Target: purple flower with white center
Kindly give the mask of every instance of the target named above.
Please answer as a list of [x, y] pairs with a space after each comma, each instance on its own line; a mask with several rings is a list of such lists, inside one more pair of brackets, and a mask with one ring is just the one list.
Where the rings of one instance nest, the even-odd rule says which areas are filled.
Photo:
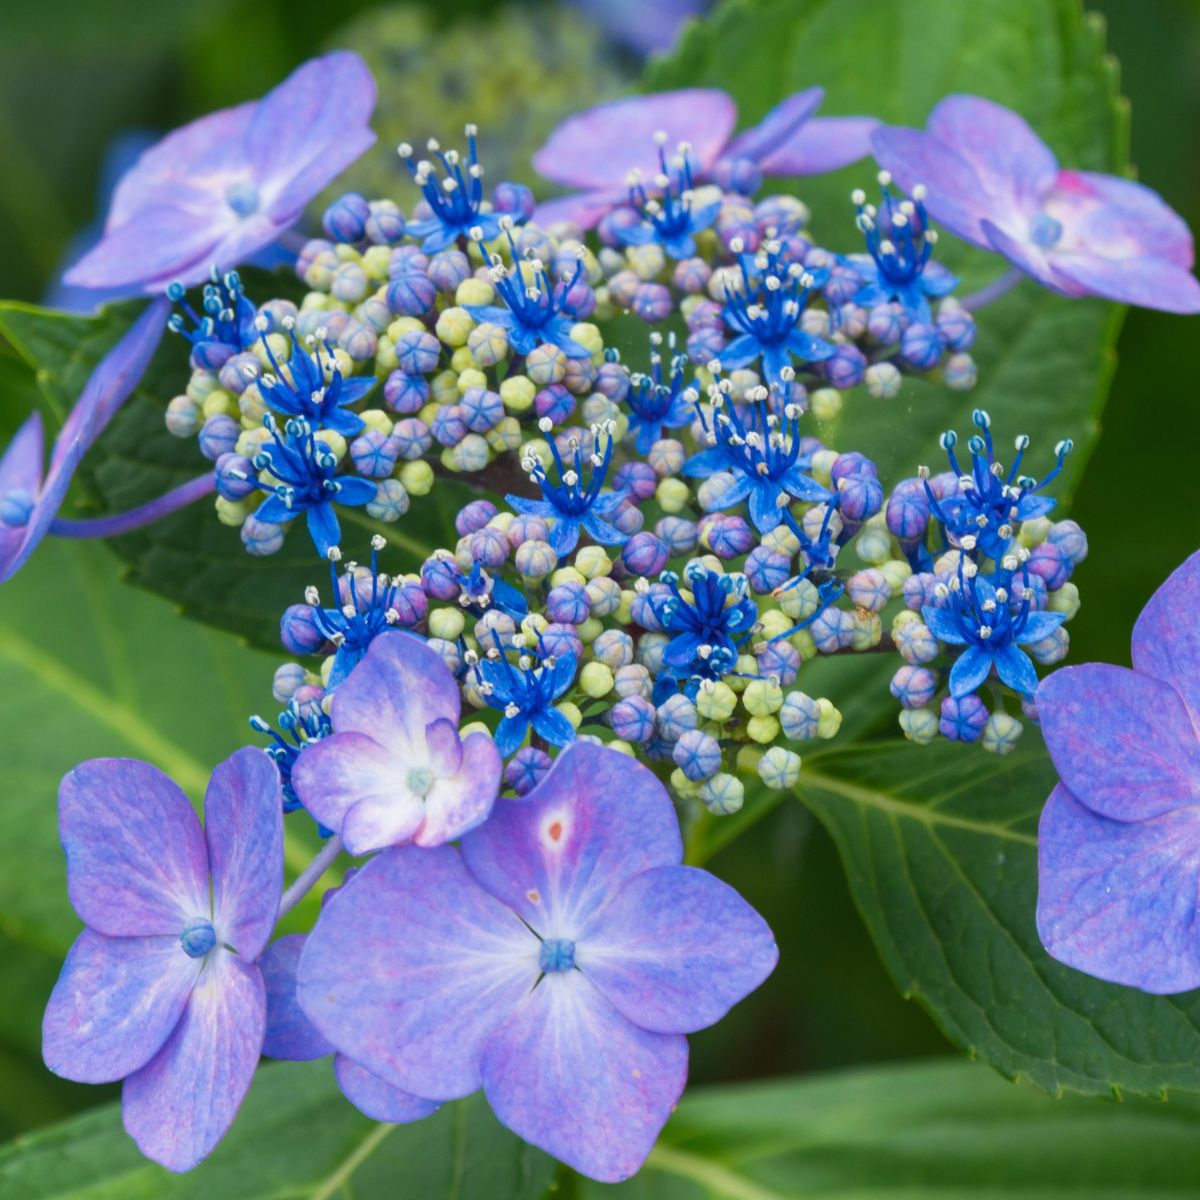
[[720, 194], [699, 208], [695, 208], [695, 191], [689, 147], [683, 142], [668, 166], [665, 149], [666, 135], [658, 132], [654, 137], [659, 149], [659, 169], [654, 178], [655, 195], [647, 194], [640, 170], [631, 171], [629, 179], [629, 205], [641, 218], [640, 223], [619, 226], [616, 231], [618, 240], [627, 245], [659, 244], [669, 257], [678, 260], [690, 258], [696, 253], [696, 235], [712, 226], [723, 206]]
[[274, 926], [282, 885], [282, 812], [277, 770], [265, 752], [247, 746], [215, 768], [206, 793], [203, 831], [187, 796], [172, 780], [147, 763], [119, 758], [86, 761], [64, 778], [59, 794], [59, 818], [71, 903], [87, 927], [72, 947], [49, 1002], [43, 1022], [43, 1056], [51, 1071], [78, 1082], [101, 1083], [123, 1079], [122, 1108], [124, 1126], [146, 1155], [174, 1171], [189, 1170], [209, 1154], [231, 1124], [257, 1067], [265, 1030], [265, 994], [258, 959]]
[[727, 402], [728, 381], [722, 381], [709, 390], [713, 411], [711, 420], [701, 415], [710, 448], [691, 457], [682, 470], [684, 477], [706, 479], [719, 472], [732, 473], [736, 483], [721, 495], [716, 507], [723, 510], [747, 500], [751, 519], [761, 534], [780, 525], [789, 499], [813, 503], [832, 501], [834, 495], [802, 471], [809, 463], [809, 456], [803, 455], [799, 428], [800, 406], [793, 404], [784, 405], [782, 422], [775, 411], [766, 388], [756, 388], [745, 406]]
[[439, 1103], [417, 1097], [392, 1086], [346, 1055], [339, 1053], [314, 1027], [299, 1005], [296, 994], [296, 973], [307, 939], [305, 934], [290, 934], [275, 940], [264, 952], [261, 965], [266, 989], [266, 1031], [262, 1053], [268, 1057], [291, 1061], [310, 1061], [332, 1055], [335, 1079], [344, 1096], [363, 1113], [375, 1120], [390, 1123], [410, 1123], [430, 1115], [440, 1107]]
[[[289, 316], [282, 322], [292, 341], [292, 352], [285, 365], [279, 364], [267, 338], [268, 321], [264, 316], [259, 318], [255, 326], [272, 370], [259, 380], [259, 389], [266, 403], [286, 418], [303, 418], [312, 429], [330, 429], [348, 438], [356, 436], [365, 427], [362, 418], [348, 407], [357, 403], [376, 385], [374, 374], [345, 378], [336, 362], [324, 328], [320, 328], [301, 345], [295, 333], [295, 319]], [[322, 359], [322, 346], [326, 357]]]
[[621, 99], [572, 115], [557, 127], [534, 156], [533, 164], [543, 177], [578, 192], [539, 205], [533, 217], [542, 226], [565, 220], [585, 230], [594, 227], [608, 212], [627, 203], [626, 184], [631, 170], [651, 179], [660, 172], [655, 135], [664, 131], [672, 141], [687, 143], [693, 183], [716, 182], [725, 186], [748, 181], [752, 192], [763, 175], [786, 177], [824, 173], [860, 160], [870, 152], [870, 135], [879, 123], [872, 118], [848, 117], [810, 119], [823, 98], [823, 89], [816, 87], [796, 93], [773, 108], [758, 125], [732, 137], [737, 118], [736, 104], [726, 92], [710, 88], [692, 88]]
[[881, 173], [882, 194], [879, 206], [867, 205], [865, 193], [858, 189], [852, 198], [857, 210], [856, 224], [865, 237], [869, 256], [852, 255], [845, 260], [858, 274], [864, 285], [853, 295], [853, 303], [867, 309], [894, 302], [900, 304], [912, 320], [927, 325], [933, 320], [928, 298], [945, 297], [957, 284], [957, 278], [931, 258], [938, 234], [930, 228], [924, 204], [925, 189], [919, 186], [913, 189], [913, 200], [897, 200], [887, 187], [890, 180], [886, 173]]
[[571, 294], [583, 277], [585, 252], [581, 249], [573, 272], [553, 284], [543, 263], [531, 251], [523, 260], [529, 271], [527, 276], [513, 239], [511, 218], [506, 215], [500, 222], [508, 238], [513, 265], [510, 270], [498, 254], [491, 254], [489, 276], [504, 305], [468, 305], [466, 310], [475, 322], [495, 324], [505, 330], [510, 344], [517, 354], [528, 355], [538, 346], [548, 344], [558, 347], [568, 359], [590, 359], [591, 353], [570, 335], [576, 319]]
[[805, 363], [826, 361], [835, 354], [836, 346], [803, 330], [801, 322], [811, 291], [822, 283], [827, 273], [823, 270], [812, 272], [799, 263], [787, 260], [779, 242], [769, 242], [755, 255], [739, 254], [741, 285], [726, 287], [723, 315], [725, 322], [737, 335], [720, 353], [721, 368], [727, 370], [749, 367], [761, 358], [764, 375], [768, 382], [780, 382], [795, 360]]
[[[469, 239], [491, 241], [500, 234], [502, 216], [508, 215], [511, 223], [514, 215], [483, 211], [483, 169], [477, 160], [477, 126], [469, 125], [464, 129], [468, 140], [468, 158], [466, 170], [457, 150], [443, 151], [436, 139], [428, 140], [427, 150], [440, 161], [444, 174], [439, 180], [434, 164], [428, 160], [416, 161], [411, 146], [402, 143], [398, 152], [422, 194], [430, 217], [407, 222], [406, 233], [414, 239], [422, 239], [421, 250], [428, 255], [440, 252], [460, 240]], [[516, 218], [524, 219], [519, 211]]]
[[376, 137], [367, 125], [375, 103], [375, 85], [365, 63], [352, 52], [337, 51], [304, 64], [262, 99], [213, 113], [177, 130], [143, 153], [114, 190], [103, 239], [64, 275], [70, 285], [159, 293], [173, 280], [188, 286], [206, 281], [212, 266], [234, 267], [271, 243], [298, 218], [309, 201], [372, 145]]
[[954, 663], [949, 679], [951, 695], [958, 700], [977, 690], [994, 671], [1002, 682], [1023, 696], [1032, 696], [1038, 685], [1035, 667], [1021, 646], [1037, 643], [1052, 635], [1065, 620], [1065, 613], [1033, 610], [1027, 569], [1021, 568], [1023, 583], [1015, 556], [1005, 556], [994, 576], [984, 577], [960, 557], [957, 576], [950, 587], [939, 590], [942, 606], [927, 605], [922, 608], [923, 621], [942, 644], [965, 647]]
[[78, 465], [141, 378], [166, 325], [170, 302], [162, 298], [153, 301], [96, 367], [64, 423], [52, 451], [48, 470], [43, 472], [43, 427], [40, 415], [35, 412], [22, 425], [0, 459], [0, 583], [9, 579], [21, 568], [47, 533], [53, 533], [56, 519]]
[[292, 769], [292, 785], [305, 807], [321, 824], [338, 833], [353, 856], [411, 842], [426, 848], [457, 838], [487, 818], [500, 787], [501, 761], [491, 737], [479, 731], [461, 739], [457, 728], [462, 707], [459, 687], [437, 652], [412, 635], [397, 631], [377, 635], [360, 663], [334, 693], [329, 710], [333, 733], [305, 749]]
[[990, 429], [991, 419], [985, 410], [975, 409], [971, 419], [980, 433], [972, 436], [968, 444], [971, 455], [970, 471], [963, 470], [955, 453], [957, 435], [952, 431], [943, 434], [940, 443], [957, 478], [954, 490], [937, 497], [928, 479], [922, 481], [930, 509], [954, 544], [973, 550], [977, 549], [997, 561], [1008, 547], [1018, 523], [1047, 515], [1056, 505], [1056, 499], [1038, 493], [1058, 478], [1074, 445], [1069, 438], [1055, 446], [1056, 464], [1040, 481], [1019, 473], [1030, 439], [1025, 434], [1016, 437], [1014, 462], [1006, 474], [996, 459]]
[[377, 488], [374, 482], [358, 476], [337, 476], [337, 460], [331, 450], [314, 435], [307, 422], [302, 417], [289, 420], [282, 438], [273, 418], [268, 415], [264, 422], [273, 436], [253, 459], [256, 469], [269, 472], [276, 483], [255, 482], [257, 487], [272, 494], [255, 511], [255, 520], [275, 525], [284, 525], [303, 513], [315, 547], [324, 558], [341, 542], [341, 532], [333, 502], [349, 506], [364, 506], [375, 498]]
[[974, 95], [952, 95], [940, 101], [930, 114], [925, 131], [886, 127], [877, 129], [870, 140], [876, 159], [910, 195], [920, 184], [929, 187], [925, 203], [934, 219], [969, 243], [1000, 254], [1044, 286], [1070, 296], [1094, 295], [1135, 305], [1185, 313], [1200, 311], [1200, 283], [1192, 276], [1193, 241], [1185, 222], [1153, 191], [1130, 180], [1091, 172], [1060, 169], [1057, 159], [1020, 116], [1002, 106]]
[[1047, 951], [1061, 962], [1099, 978], [1157, 994], [1189, 991], [1200, 986], [1200, 948], [1194, 938], [1200, 839], [1200, 635], [1195, 618], [1200, 605], [1200, 554], [1194, 554], [1169, 577], [1144, 608], [1132, 632], [1132, 669], [1095, 663], [1060, 669], [1042, 681], [1035, 700], [1047, 746], [1061, 780], [1048, 799], [1039, 827], [1038, 932]]
[[537, 648], [525, 647], [523, 635], [516, 635], [521, 641], [514, 643], [515, 663], [509, 656], [509, 651], [494, 634], [494, 645], [473, 664], [477, 685], [487, 704], [503, 713], [495, 733], [495, 745], [502, 757], [507, 758], [517, 752], [531, 731], [551, 745], [564, 748], [576, 739], [574, 726], [554, 703], [573, 685], [579, 657], [572, 649], [553, 654], [540, 642]]
[[664, 436], [664, 430], [680, 428], [690, 423], [695, 414], [698, 394], [683, 385], [688, 360], [685, 355], [674, 353], [674, 334], [669, 347], [672, 352], [669, 379], [664, 379], [662, 354], [658, 347], [661, 343], [661, 335], [653, 335], [649, 374], [631, 373], [625, 401], [628, 412], [629, 433], [634, 437], [637, 451], [640, 455], [648, 455], [653, 445]]
[[682, 866], [682, 843], [672, 801], [651, 770], [610, 749], [582, 742], [563, 752], [545, 780], [523, 800], [504, 804], [457, 849], [395, 850], [374, 858], [329, 902], [305, 948], [298, 971], [299, 1003], [325, 1039], [392, 1086], [440, 1101], [482, 1090], [502, 1124], [592, 1178], [616, 1182], [637, 1172], [684, 1088], [687, 1066], [687, 1033], [708, 1027], [766, 978], [779, 957], [770, 929], [736, 892], [703, 870]]
[[[627, 498], [624, 491], [602, 492], [615, 447], [611, 429], [606, 425], [593, 427], [593, 440], [606, 436], [603, 455], [595, 451], [590, 455], [591, 477], [585, 485], [582, 448], [577, 437], [569, 441], [574, 463], [569, 467], [565, 465], [555, 440], [550, 437], [549, 445], [559, 479], [557, 485], [551, 482], [540, 459], [530, 456], [522, 465], [540, 489], [543, 497], [540, 501], [507, 494], [506, 501], [516, 513], [552, 520], [548, 543], [560, 557], [570, 554], [577, 545], [581, 529], [601, 545], [624, 545], [628, 536], [608, 521]], [[543, 418], [539, 425], [547, 434], [550, 430], [549, 418]]]

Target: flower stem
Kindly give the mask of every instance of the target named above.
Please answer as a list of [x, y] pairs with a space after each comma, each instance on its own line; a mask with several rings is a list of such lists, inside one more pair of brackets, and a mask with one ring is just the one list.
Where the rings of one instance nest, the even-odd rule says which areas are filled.
[[280, 901], [277, 920], [294, 908], [338, 857], [342, 850], [342, 841], [339, 835], [333, 835], [308, 866], [284, 892]]
[[77, 520], [58, 518], [51, 524], [49, 532], [55, 536], [83, 539], [108, 537], [131, 531], [153, 522], [215, 491], [215, 476], [211, 470], [170, 491], [143, 505], [123, 513], [92, 519]]
[[1025, 277], [1025, 273], [1014, 266], [996, 280], [961, 300], [962, 308], [973, 312], [981, 309], [1004, 295]]

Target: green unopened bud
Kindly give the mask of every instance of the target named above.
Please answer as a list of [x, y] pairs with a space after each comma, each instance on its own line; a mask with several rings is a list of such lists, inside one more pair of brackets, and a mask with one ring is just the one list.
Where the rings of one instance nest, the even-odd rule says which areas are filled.
[[475, 324], [468, 312], [461, 307], [451, 306], [442, 311], [438, 317], [435, 328], [436, 335], [443, 344], [455, 348], [465, 345]]
[[805, 620], [815, 614], [820, 604], [820, 596], [816, 586], [810, 579], [803, 579], [793, 586], [786, 586], [778, 594], [777, 601], [782, 612], [795, 623]]
[[575, 704], [568, 701], [562, 701], [557, 704], [557, 707], [562, 714], [569, 721], [573, 728], [578, 729], [582, 722], [582, 714], [579, 708]]
[[1027, 548], [1031, 549], [1043, 543], [1046, 539], [1052, 526], [1050, 519], [1043, 516], [1021, 522], [1018, 537], [1018, 541]]
[[1051, 611], [1065, 613], [1067, 621], [1071, 621], [1080, 609], [1080, 598], [1078, 588], [1073, 582], [1069, 581], [1053, 592], [1049, 593], [1047, 608]]
[[473, 388], [486, 389], [488, 384], [487, 376], [476, 367], [471, 366], [460, 371], [457, 381], [457, 389], [460, 396], [464, 395]]
[[892, 541], [889, 532], [867, 525], [855, 538], [855, 548], [859, 556], [865, 562], [877, 567], [891, 559]]
[[723, 772], [715, 775], [700, 784], [698, 790], [699, 797], [709, 811], [718, 815], [728, 815], [740, 810], [744, 801], [744, 787], [740, 780], [732, 775]]
[[819, 713], [817, 737], [827, 740], [833, 738], [840, 729], [842, 722], [842, 713], [826, 698], [818, 698]]
[[571, 329], [570, 334], [571, 338], [591, 353], [593, 363], [598, 366], [603, 362], [604, 344], [602, 334], [596, 325], [586, 322], [576, 323]]
[[754, 741], [763, 745], [768, 745], [776, 739], [780, 731], [780, 724], [775, 716], [754, 716], [747, 722], [746, 731], [749, 737]]
[[656, 490], [656, 499], [664, 512], [671, 515], [678, 514], [686, 508], [690, 498], [690, 487], [684, 480], [677, 478], [667, 478], [660, 481]]
[[902, 711], [899, 715], [899, 723], [907, 739], [919, 745], [930, 744], [938, 735], [938, 717], [932, 708], [922, 707]]
[[731, 717], [737, 706], [737, 695], [725, 682], [713, 682], [711, 687], [702, 684], [695, 698], [696, 709], [703, 719], [722, 723]]
[[489, 306], [494, 304], [496, 296], [494, 287], [488, 280], [475, 277], [470, 277], [459, 284], [455, 294], [455, 302], [457, 306], [465, 307], [476, 306]]
[[599, 699], [606, 695], [613, 689], [614, 679], [612, 671], [606, 664], [596, 661], [592, 661], [585, 664], [580, 674], [579, 685], [582, 691], [588, 696], [594, 699]]
[[801, 756], [781, 746], [773, 746], [764, 753], [758, 764], [758, 775], [766, 786], [775, 790], [790, 790], [796, 787], [800, 779]]
[[597, 577], [610, 575], [613, 568], [613, 563], [603, 546], [589, 545], [580, 549], [575, 556], [575, 567], [582, 577], [584, 582]]
[[834, 388], [822, 388], [814, 391], [810, 394], [810, 409], [813, 416], [817, 421], [824, 423], [834, 420], [840, 415], [843, 404], [842, 392]]
[[536, 386], [526, 375], [515, 375], [506, 379], [500, 384], [499, 393], [507, 411], [516, 414], [523, 413], [532, 407], [537, 390]]
[[510, 347], [506, 331], [499, 325], [486, 321], [474, 328], [468, 338], [467, 348], [477, 364], [482, 367], [494, 366], [508, 357]]
[[879, 566], [889, 586], [892, 596], [900, 596], [904, 583], [913, 573], [912, 567], [904, 560], [890, 559]]
[[462, 634], [465, 624], [465, 617], [460, 609], [446, 607], [434, 609], [428, 614], [428, 625], [430, 635], [454, 643]]
[[783, 703], [784, 695], [778, 684], [766, 679], [754, 679], [748, 683], [742, 697], [743, 707], [754, 717], [764, 717], [778, 712]]
[[1023, 730], [1022, 724], [1015, 718], [1004, 712], [997, 712], [990, 715], [986, 721], [981, 739], [981, 743], [986, 751], [1003, 755], [1009, 753], [1015, 748]]
[[215, 507], [218, 519], [221, 524], [232, 527], [240, 527], [244, 520], [256, 508], [259, 501], [257, 495], [253, 499], [253, 503], [247, 503], [246, 499], [234, 501], [218, 495], [215, 502]]
[[435, 406], [456, 404], [460, 398], [460, 394], [458, 390], [458, 371], [447, 369], [436, 374], [430, 381], [430, 392]]
[[433, 470], [429, 463], [423, 460], [418, 460], [404, 463], [399, 471], [398, 478], [405, 488], [411, 495], [422, 496], [429, 494], [432, 490], [435, 479]]

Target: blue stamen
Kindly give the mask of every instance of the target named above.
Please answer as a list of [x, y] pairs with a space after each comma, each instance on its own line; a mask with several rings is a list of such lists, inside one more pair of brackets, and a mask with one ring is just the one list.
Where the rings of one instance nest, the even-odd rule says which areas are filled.
[[171, 283], [166, 289], [167, 295], [182, 311], [173, 314], [168, 323], [172, 331], [186, 338], [199, 353], [213, 355], [210, 344], [221, 348], [221, 362], [214, 358], [201, 364], [217, 368], [229, 355], [247, 350], [259, 336], [256, 326], [257, 309], [246, 296], [238, 273], [232, 270], [220, 276], [214, 267], [211, 282], [205, 285], [202, 296], [203, 315], [198, 314], [186, 300], [186, 289], [178, 282]]
[[575, 943], [569, 939], [545, 939], [541, 944], [539, 955], [539, 968], [546, 973], [569, 972], [574, 966]]
[[217, 940], [214, 928], [210, 921], [204, 918], [196, 917], [187, 922], [180, 934], [180, 942], [185, 953], [191, 958], [202, 958], [215, 947]]

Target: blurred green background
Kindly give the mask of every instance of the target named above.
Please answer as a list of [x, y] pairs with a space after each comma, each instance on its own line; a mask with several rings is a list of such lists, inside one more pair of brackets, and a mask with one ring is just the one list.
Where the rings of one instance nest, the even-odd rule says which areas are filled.
[[[380, 147], [353, 180], [372, 192], [403, 185], [388, 143], [453, 132], [471, 117], [495, 133], [491, 113], [502, 93], [506, 113], [496, 137], [513, 163], [530, 151], [563, 112], [635, 86], [641, 63], [573, 9], [476, 3], [385, 6], [354, 0], [213, 0], [185, 7], [124, 0], [43, 0], [38, 5], [7, 5], [0, 21], [0, 251], [4, 295], [36, 301], [48, 296], [73, 236], [95, 220], [106, 154], [114, 139], [137, 131], [160, 133], [212, 109], [263, 93], [308, 55], [335, 43], [363, 50], [381, 78]], [[696, 1081], [751, 1077], [950, 1052], [925, 1013], [900, 999], [868, 943], [828, 837], [799, 806], [784, 806], [718, 859], [715, 869], [771, 917], [787, 953], [770, 983], [719, 1026], [694, 1039]], [[1104, 434], [1072, 509], [1089, 534], [1092, 554], [1077, 575], [1085, 607], [1072, 627], [1073, 657], [1127, 661], [1131, 623], [1150, 592], [1198, 544], [1191, 452], [1200, 445], [1200, 419], [1188, 373], [1192, 347], [1186, 318], [1137, 311], [1125, 320]], [[1132, 156], [1141, 177], [1196, 227], [1200, 218], [1200, 4], [1186, 0], [1106, 0], [1088, 5], [1109, 20], [1108, 47], [1122, 62], [1122, 89], [1132, 102]], [[5, 941], [16, 936], [0, 905], [0, 1006], [32, 1009], [0, 1034], [0, 1138], [40, 1125], [107, 1098], [109, 1090], [77, 1088], [46, 1076], [36, 1053], [40, 1008], [55, 974], [54, 956], [3, 955]], [[124, 601], [114, 589], [117, 626], [165, 616], [167, 605], [146, 596]], [[0, 413], [6, 433], [27, 400], [21, 379], [10, 371], [0, 389]], [[269, 708], [270, 659], [254, 655], [251, 670], [262, 683], [242, 706]], [[86, 556], [89, 573], [116, 580], [118, 561], [100, 550]], [[57, 601], [69, 613], [71, 576], [60, 574]], [[1052, 396], [1042, 440], [1068, 434], [1054, 425]], [[492, 160], [493, 178], [505, 175], [504, 162]]]

